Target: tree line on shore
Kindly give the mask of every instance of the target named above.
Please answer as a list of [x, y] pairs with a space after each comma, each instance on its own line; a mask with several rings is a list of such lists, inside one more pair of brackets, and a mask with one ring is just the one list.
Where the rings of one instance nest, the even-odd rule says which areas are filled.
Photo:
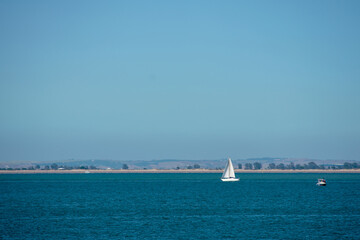
[[280, 164], [271, 163], [265, 168], [263, 168], [262, 164], [258, 162], [254, 162], [256, 163], [245, 163], [244, 166], [242, 164], [238, 164], [238, 168], [241, 169], [250, 170], [270, 169], [285, 170], [294, 170], [315, 169], [334, 169], [332, 170], [339, 169], [358, 169], [360, 168], [360, 164], [355, 162], [353, 163], [346, 162], [342, 165], [324, 165], [326, 164], [319, 165], [314, 162], [310, 162], [306, 164], [294, 164], [292, 161], [290, 164], [278, 163]]
[[86, 170], [91, 169], [91, 170], [98, 169], [98, 168], [92, 165], [88, 166], [75, 166], [59, 165], [55, 163], [49, 165], [42, 166], [42, 168], [39, 164], [28, 166], [30, 167], [14, 168], [0, 168], [0, 170], [74, 170], [72, 169], [78, 170], [78, 169], [82, 170]]
[[[55, 163], [54, 164], [42, 166], [38, 165], [39, 164], [28, 166], [30, 167], [14, 168], [0, 168], [0, 170], [92, 170], [101, 169], [97, 167], [92, 165], [88, 166], [75, 166], [59, 165]], [[195, 165], [191, 165], [187, 166], [184, 168], [177, 167], [176, 169], [199, 169], [201, 168], [199, 164], [193, 164]], [[126, 164], [122, 164], [121, 170], [128, 170], [129, 168], [130, 167]], [[142, 168], [146, 170], [148, 168]]]
[[[280, 164], [271, 163], [266, 166], [259, 162], [252, 163], [246, 163], [244, 164], [240, 163], [237, 165], [238, 169], [251, 170], [269, 169], [284, 170], [293, 170], [316, 169], [334, 169], [332, 170], [341, 169], [360, 169], [360, 163], [353, 162], [353, 163], [346, 162], [341, 165], [324, 165], [326, 164], [319, 165], [314, 162], [310, 162], [306, 164], [295, 164], [291, 162], [290, 164], [278, 163]], [[0, 170], [95, 170], [100, 168], [92, 165], [88, 166], [75, 166], [59, 165], [54, 163], [50, 165], [41, 166], [38, 164], [27, 167], [19, 168], [0, 168]], [[182, 169], [189, 169], [187, 170], [195, 169], [199, 169], [202, 167], [198, 164], [193, 164], [195, 165], [190, 165], [182, 168], [176, 167], [177, 170]], [[126, 170], [130, 168], [127, 164], [123, 164], [121, 169]], [[224, 168], [214, 168], [217, 170], [221, 170]]]

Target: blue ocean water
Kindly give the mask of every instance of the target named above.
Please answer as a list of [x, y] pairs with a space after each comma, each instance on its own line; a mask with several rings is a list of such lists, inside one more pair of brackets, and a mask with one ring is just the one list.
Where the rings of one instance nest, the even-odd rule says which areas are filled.
[[[127, 174], [22, 174], [0, 175], [0, 239], [360, 239], [360, 174], [346, 174], [260, 173], [239, 174], [240, 182], [220, 182], [221, 174], [179, 173], [173, 174], [129, 173]], [[329, 183], [325, 188], [314, 185], [319, 177], [325, 177]]]

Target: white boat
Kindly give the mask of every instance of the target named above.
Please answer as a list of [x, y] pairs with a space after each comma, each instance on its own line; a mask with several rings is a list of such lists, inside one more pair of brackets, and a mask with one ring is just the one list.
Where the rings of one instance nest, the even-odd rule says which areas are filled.
[[326, 186], [326, 180], [324, 179], [318, 179], [318, 181], [316, 185], [321, 186]]
[[229, 158], [227, 163], [223, 174], [221, 178], [222, 181], [239, 181], [239, 179], [237, 178], [235, 178], [235, 174], [231, 159]]

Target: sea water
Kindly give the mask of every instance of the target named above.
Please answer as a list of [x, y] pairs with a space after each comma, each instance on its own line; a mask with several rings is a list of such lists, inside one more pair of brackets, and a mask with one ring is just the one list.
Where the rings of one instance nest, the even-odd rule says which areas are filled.
[[[145, 173], [99, 174], [20, 174], [0, 175], [0, 239], [360, 239], [360, 174], [348, 174], [260, 173], [238, 174], [240, 182], [220, 182], [221, 174], [179, 173], [168, 174], [162, 173]], [[316, 186], [317, 178], [325, 177], [329, 185], [325, 187]]]

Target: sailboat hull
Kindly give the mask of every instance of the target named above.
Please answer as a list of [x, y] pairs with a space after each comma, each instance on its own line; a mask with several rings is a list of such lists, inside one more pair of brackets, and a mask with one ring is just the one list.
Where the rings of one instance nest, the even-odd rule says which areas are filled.
[[221, 178], [222, 181], [226, 182], [239, 181], [239, 179], [235, 178]]

